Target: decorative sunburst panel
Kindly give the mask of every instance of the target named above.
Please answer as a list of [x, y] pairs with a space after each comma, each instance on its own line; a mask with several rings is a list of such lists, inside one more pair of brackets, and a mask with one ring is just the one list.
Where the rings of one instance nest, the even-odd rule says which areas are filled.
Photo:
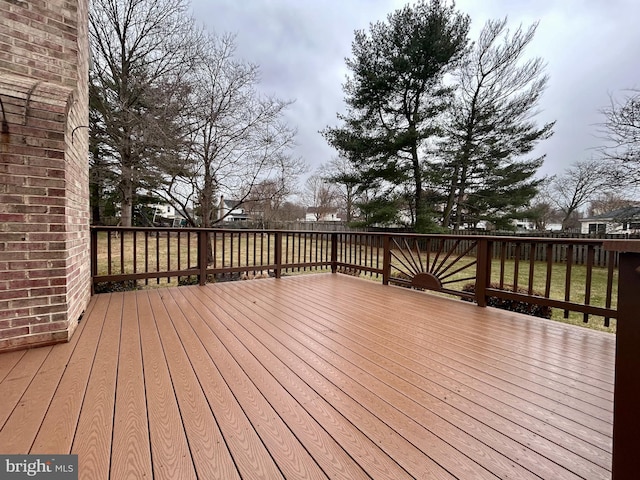
[[432, 290], [448, 293], [457, 293], [456, 284], [460, 284], [460, 290], [465, 282], [475, 281], [477, 260], [476, 256], [477, 240], [438, 238], [406, 238], [392, 238], [391, 253], [391, 277], [390, 281], [415, 288]]

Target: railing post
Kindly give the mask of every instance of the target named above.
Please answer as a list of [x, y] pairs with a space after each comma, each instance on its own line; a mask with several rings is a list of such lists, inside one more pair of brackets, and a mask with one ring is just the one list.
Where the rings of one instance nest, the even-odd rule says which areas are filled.
[[204, 286], [207, 281], [207, 272], [206, 274], [208, 263], [208, 247], [207, 242], [210, 241], [208, 231], [204, 230], [198, 230], [198, 256], [199, 278], [199, 285]]
[[637, 449], [638, 445], [638, 427], [640, 423], [640, 345], [640, 266], [640, 241], [624, 240], [616, 241], [604, 241], [604, 248], [611, 252], [616, 251], [620, 252], [619, 265], [616, 342], [614, 398], [613, 441], [612, 480], [623, 480], [637, 478], [638, 473]]
[[275, 264], [275, 278], [281, 278], [282, 262], [282, 232], [280, 231], [275, 232], [274, 258]]
[[477, 257], [476, 274], [475, 295], [475, 299], [478, 306], [483, 307], [487, 307], [486, 294], [486, 290], [490, 282], [491, 270], [491, 252], [492, 244], [487, 238], [483, 238], [477, 240]]
[[95, 284], [94, 279], [97, 275], [98, 271], [98, 231], [94, 228], [90, 228], [90, 234], [91, 274], [91, 295], [95, 295]]
[[331, 235], [331, 272], [336, 274], [337, 270], [338, 248], [338, 232], [332, 232]]
[[389, 234], [383, 237], [383, 264], [382, 281], [383, 285], [388, 285], [391, 273], [391, 243]]

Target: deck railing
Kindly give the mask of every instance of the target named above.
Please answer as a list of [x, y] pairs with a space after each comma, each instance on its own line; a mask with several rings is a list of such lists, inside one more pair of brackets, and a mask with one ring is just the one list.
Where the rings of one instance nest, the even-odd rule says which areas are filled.
[[92, 227], [92, 276], [95, 291], [101, 291], [101, 286], [115, 282], [131, 286], [155, 284], [197, 283], [323, 271], [330, 271], [374, 278], [388, 284], [441, 292], [474, 301], [483, 307], [495, 299], [561, 309], [567, 319], [572, 311], [580, 314], [586, 323], [592, 315], [601, 317], [606, 328], [616, 316], [616, 298], [618, 271], [618, 253], [603, 250], [604, 240], [579, 239], [435, 235], [384, 233], [218, 229]]

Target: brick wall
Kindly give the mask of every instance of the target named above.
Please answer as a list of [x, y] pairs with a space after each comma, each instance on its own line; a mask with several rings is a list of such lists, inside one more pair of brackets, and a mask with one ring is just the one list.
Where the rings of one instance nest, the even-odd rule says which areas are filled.
[[88, 302], [90, 291], [88, 161], [88, 67], [87, 0], [73, 1], [54, 0], [38, 1], [0, 0], [0, 92], [6, 123], [0, 141], [0, 295], [0, 351], [69, 340]]

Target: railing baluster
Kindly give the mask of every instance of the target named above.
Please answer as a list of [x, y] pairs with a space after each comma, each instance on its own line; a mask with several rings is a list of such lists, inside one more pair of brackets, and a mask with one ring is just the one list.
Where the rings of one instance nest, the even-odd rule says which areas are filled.
[[177, 268], [178, 270], [182, 270], [181, 257], [181, 233], [183, 232], [178, 231], [177, 234]]
[[125, 270], [125, 253], [124, 242], [125, 236], [127, 232], [126, 231], [122, 231], [120, 235], [120, 273], [122, 274], [126, 273]]
[[[301, 249], [302, 243], [301, 238], [301, 234], [297, 233], [294, 233], [293, 238], [294, 238], [294, 242], [297, 242], [297, 261], [298, 265], [301, 263]], [[299, 272], [301, 271], [301, 267], [299, 265], [296, 270]]]
[[529, 271], [528, 294], [533, 296], [534, 276], [535, 261], [536, 251], [536, 244], [532, 243], [530, 245], [529, 257], [530, 257]]
[[208, 251], [209, 249], [207, 243], [210, 241], [208, 232], [205, 230], [198, 230], [198, 253], [199, 285], [204, 286], [207, 281]]
[[546, 267], [545, 290], [545, 297], [549, 298], [550, 294], [552, 274], [553, 264], [553, 244], [547, 244], [546, 251]]
[[[171, 232], [167, 230], [167, 271], [171, 271]], [[170, 283], [171, 279], [171, 277], [167, 277], [167, 283]]]
[[111, 230], [107, 231], [107, 271], [108, 275], [112, 275], [112, 247], [111, 234]]
[[500, 260], [500, 266], [499, 289], [504, 289], [505, 271], [505, 266], [507, 246], [507, 241], [501, 241]]
[[[158, 229], [155, 233], [156, 245], [156, 272], [160, 272], [160, 246], [159, 242], [160, 238], [160, 232]], [[160, 282], [160, 278], [158, 275], [157, 279], [157, 283], [159, 286]]]
[[[590, 305], [591, 301], [591, 292], [592, 272], [594, 260], [594, 249], [593, 245], [587, 245], [587, 262], [586, 271], [585, 290], [585, 294], [584, 305]], [[589, 321], [589, 314], [584, 312], [583, 317], [583, 322], [586, 323]]]
[[513, 286], [513, 292], [518, 292], [519, 276], [519, 268], [521, 249], [521, 245], [520, 241], [515, 243], [514, 263]]
[[[565, 300], [567, 303], [570, 299], [571, 285], [572, 270], [573, 258], [574, 252], [572, 243], [567, 247], [566, 254], [567, 258], [566, 259], [565, 285]], [[564, 312], [564, 318], [567, 319], [569, 318], [569, 310], [565, 309]]]
[[389, 284], [391, 264], [391, 241], [390, 236], [386, 235], [385, 234], [383, 242], [383, 279], [382, 281], [385, 286]]
[[191, 269], [191, 231], [187, 231], [187, 267]]
[[[144, 248], [145, 254], [145, 273], [149, 273], [149, 231], [145, 229], [145, 250]], [[149, 285], [149, 277], [145, 278], [145, 285]]]
[[[611, 308], [612, 300], [613, 283], [614, 271], [616, 257], [618, 254], [617, 252], [609, 251], [610, 252], [605, 252], [608, 258], [607, 263], [607, 279], [606, 294], [605, 305], [607, 309]], [[604, 326], [608, 328], [610, 325], [610, 317], [604, 317]]]

